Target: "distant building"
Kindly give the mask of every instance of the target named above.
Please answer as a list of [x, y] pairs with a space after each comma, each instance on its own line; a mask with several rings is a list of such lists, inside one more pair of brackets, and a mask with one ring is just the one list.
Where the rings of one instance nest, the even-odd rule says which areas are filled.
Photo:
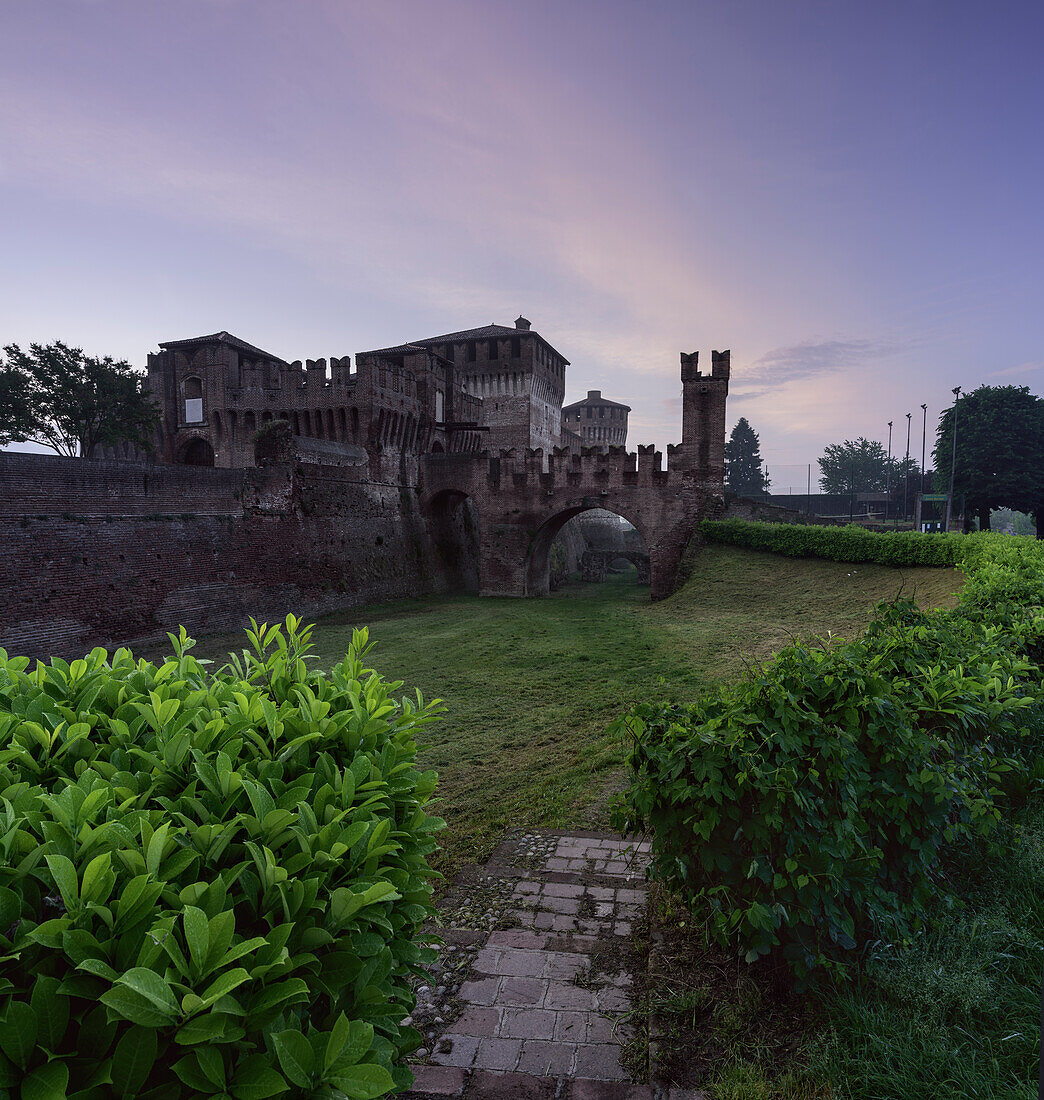
[[603, 397], [600, 390], [588, 391], [586, 399], [570, 404], [562, 409], [562, 431], [577, 435], [583, 447], [594, 447], [606, 452], [610, 446], [626, 446], [629, 406]]

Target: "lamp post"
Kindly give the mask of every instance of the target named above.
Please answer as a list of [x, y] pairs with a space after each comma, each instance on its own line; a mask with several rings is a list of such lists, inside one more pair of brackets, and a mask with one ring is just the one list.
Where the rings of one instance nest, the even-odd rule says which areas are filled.
[[922, 403], [921, 407], [923, 412], [922, 439], [922, 451], [921, 474], [921, 493], [923, 496], [924, 488], [925, 467], [926, 447], [926, 421], [927, 405]]
[[908, 425], [906, 451], [906, 456], [904, 462], [904, 487], [903, 512], [904, 522], [908, 519], [908, 499], [909, 477], [908, 471], [911, 423], [912, 413], [908, 412], [906, 415]]
[[891, 459], [891, 448], [893, 421], [889, 421], [888, 424], [889, 433], [888, 438], [888, 454], [886, 468], [886, 506], [885, 523], [887, 523], [890, 503], [890, 481]]
[[951, 529], [952, 519], [954, 482], [957, 438], [957, 423], [959, 396], [962, 388], [958, 386], [953, 388], [952, 392], [955, 398], [954, 407], [951, 469], [947, 507], [947, 516], [946, 529], [948, 533]]

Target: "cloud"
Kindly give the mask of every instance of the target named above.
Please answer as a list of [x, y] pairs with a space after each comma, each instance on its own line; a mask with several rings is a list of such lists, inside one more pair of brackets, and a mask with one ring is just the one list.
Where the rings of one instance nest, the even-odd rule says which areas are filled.
[[1044, 362], [1036, 361], [1028, 361], [1018, 365], [1002, 369], [989, 373], [986, 377], [996, 377], [1019, 376], [1039, 370], [1044, 366]]
[[790, 383], [825, 374], [833, 374], [888, 357], [901, 350], [899, 345], [866, 339], [811, 341], [774, 349], [753, 362], [737, 380], [744, 387], [743, 396], [753, 396], [752, 392], [746, 388], [752, 384], [760, 394]]

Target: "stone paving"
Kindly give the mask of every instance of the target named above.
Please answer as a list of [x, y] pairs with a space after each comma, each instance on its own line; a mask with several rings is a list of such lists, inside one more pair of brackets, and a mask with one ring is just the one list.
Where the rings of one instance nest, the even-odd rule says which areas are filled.
[[645, 879], [649, 845], [602, 834], [533, 832], [506, 840], [480, 876], [456, 883], [443, 900], [441, 935], [445, 941], [432, 985], [420, 986], [413, 1023], [426, 1034], [429, 1045], [416, 1052], [415, 1085], [409, 1098], [464, 1097], [468, 1100], [499, 1097], [547, 1100], [649, 1100], [666, 1095], [672, 1100], [699, 1095], [674, 1089], [666, 1094], [647, 1084], [632, 1084], [621, 1062], [622, 1046], [630, 1039], [631, 935], [646, 901]]

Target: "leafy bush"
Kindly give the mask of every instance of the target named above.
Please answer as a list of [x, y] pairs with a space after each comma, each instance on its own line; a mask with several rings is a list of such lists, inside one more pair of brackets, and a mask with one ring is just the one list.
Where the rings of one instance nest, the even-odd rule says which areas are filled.
[[617, 827], [652, 831], [656, 875], [688, 899], [716, 941], [741, 947], [749, 961], [778, 949], [801, 979], [820, 967], [840, 974], [862, 942], [875, 936], [908, 935], [920, 922], [930, 896], [947, 893], [938, 868], [944, 848], [963, 837], [988, 833], [998, 821], [1005, 791], [1024, 791], [1028, 762], [1044, 749], [1040, 705], [1044, 615], [1039, 607], [1044, 560], [1033, 543], [1014, 550], [1004, 536], [976, 536], [966, 562], [972, 583], [958, 610], [922, 613], [909, 600], [881, 606], [863, 638], [850, 643], [793, 645], [740, 683], [707, 694], [689, 706], [644, 702], [618, 725], [632, 735], [632, 782], [613, 812]]
[[0, 652], [0, 1060], [0, 1096], [46, 1098], [225, 1096], [245, 1100], [287, 1096], [377, 1097], [411, 1082], [399, 1059], [420, 1042], [419, 1033], [400, 1025], [414, 1004], [408, 981], [434, 954], [417, 943], [419, 926], [431, 911], [428, 858], [441, 822], [425, 813], [436, 776], [415, 769], [416, 732], [437, 718], [438, 704], [392, 702], [393, 684], [363, 667], [368, 634], [357, 630], [346, 658], [328, 674], [308, 670], [309, 633], [291, 616], [282, 628], [253, 625], [250, 648], [214, 675], [190, 654], [191, 638], [171, 635], [175, 655], [157, 667], [120, 648], [111, 658], [99, 648], [82, 660], [36, 665]]
[[865, 562], [893, 566], [956, 566], [964, 556], [967, 537], [959, 534], [925, 534], [910, 531], [874, 532], [855, 525], [841, 527], [755, 522], [733, 519], [716, 521], [704, 520], [700, 526], [701, 533], [711, 541], [755, 549], [775, 552], [794, 557], [813, 557], [848, 563]]

